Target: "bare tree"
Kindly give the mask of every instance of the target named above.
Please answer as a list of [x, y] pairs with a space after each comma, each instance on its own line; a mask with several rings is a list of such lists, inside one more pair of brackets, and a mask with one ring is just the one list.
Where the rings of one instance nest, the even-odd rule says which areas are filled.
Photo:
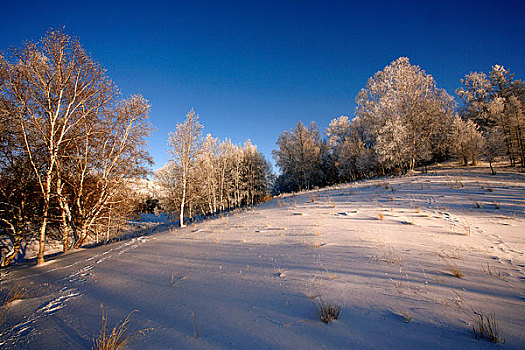
[[[27, 43], [23, 48], [11, 50], [12, 64], [5, 56], [0, 56], [0, 110], [2, 115], [8, 115], [16, 129], [17, 141], [20, 146], [21, 164], [29, 164], [39, 195], [38, 201], [40, 209], [38, 265], [44, 261], [46, 237], [52, 224], [63, 232], [64, 249], [66, 250], [70, 234], [81, 233], [76, 239], [77, 248], [85, 241], [87, 234], [101, 217], [107, 217], [107, 209], [118, 204], [113, 200], [122, 189], [122, 178], [144, 173], [144, 167], [150, 160], [144, 145], [150, 129], [147, 120], [148, 104], [142, 97], [137, 96], [123, 102], [117, 100], [118, 90], [111, 80], [105, 76], [102, 68], [89, 57], [77, 40], [59, 31], [50, 30], [38, 43]], [[38, 221], [32, 220], [32, 226]]]
[[195, 166], [197, 163], [197, 159], [202, 150], [202, 126], [198, 121], [198, 116], [193, 109], [186, 115], [186, 119], [182, 124], [178, 124], [175, 133], [170, 133], [169, 138], [169, 151], [172, 156], [172, 160], [180, 169], [180, 183], [181, 189], [180, 212], [180, 227], [184, 227], [184, 210], [187, 202], [190, 178]]

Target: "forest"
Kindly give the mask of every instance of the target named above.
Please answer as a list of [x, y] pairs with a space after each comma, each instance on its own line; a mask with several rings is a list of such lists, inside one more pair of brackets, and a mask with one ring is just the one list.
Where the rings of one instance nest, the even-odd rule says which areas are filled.
[[[485, 158], [494, 174], [492, 163], [497, 159], [506, 159], [511, 167], [525, 167], [525, 84], [506, 68], [495, 64], [489, 73], [471, 72], [462, 79], [454, 97], [436, 85], [434, 78], [405, 57], [397, 59], [371, 77], [356, 98], [355, 115], [334, 118], [324, 132], [313, 121], [307, 126], [299, 120], [295, 128], [280, 134], [273, 155], [280, 174], [273, 174], [270, 163], [251, 141], [235, 145], [230, 139], [218, 140], [210, 134], [205, 135], [193, 108], [169, 135], [168, 150], [171, 160], [161, 169], [151, 174], [152, 159], [148, 153], [147, 140], [153, 128], [148, 119], [149, 103], [141, 94], [124, 98], [99, 63], [95, 62], [77, 40], [60, 31], [50, 30], [41, 40], [0, 54], [0, 228], [2, 236], [2, 266], [8, 266], [26, 243], [32, 240], [38, 241], [37, 263], [42, 265], [49, 241], [62, 241], [63, 251], [80, 247], [102, 234], [107, 240], [120, 234], [126, 222], [143, 210], [146, 202], [154, 204], [152, 210], [170, 213], [181, 227], [193, 220], [265, 201], [280, 193], [292, 192], [390, 174], [401, 174], [438, 162], [455, 159], [467, 166]], [[137, 196], [132, 185], [133, 179], [148, 177], [153, 179], [158, 189], [154, 195]]]

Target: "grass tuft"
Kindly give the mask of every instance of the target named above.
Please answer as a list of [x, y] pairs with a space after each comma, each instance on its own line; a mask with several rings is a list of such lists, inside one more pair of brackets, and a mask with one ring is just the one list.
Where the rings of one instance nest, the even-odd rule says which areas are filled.
[[328, 324], [338, 319], [340, 313], [342, 308], [341, 305], [324, 302], [324, 301], [320, 300], [317, 305], [317, 310], [319, 319], [324, 323]]
[[476, 318], [475, 322], [472, 328], [474, 335], [475, 339], [479, 340], [484, 338], [494, 343], [504, 341], [499, 335], [498, 325], [495, 319], [493, 314], [489, 315], [488, 316], [474, 311]]
[[5, 320], [7, 316], [7, 306], [14, 301], [17, 300], [24, 298], [26, 295], [26, 290], [23, 288], [17, 285], [15, 285], [12, 289], [7, 295], [6, 297], [2, 303], [0, 310], [0, 326], [2, 325]]
[[378, 216], [378, 219], [382, 221], [383, 219], [384, 221], [384, 216], [382, 212], [380, 212]]
[[94, 342], [93, 350], [115, 350], [122, 349], [131, 342], [131, 340], [140, 335], [144, 335], [143, 334], [150, 329], [141, 330], [129, 335], [126, 334], [127, 330], [127, 325], [131, 316], [134, 311], [128, 314], [126, 318], [122, 321], [117, 324], [111, 331], [111, 333], [107, 333], [106, 329], [107, 323], [107, 316], [104, 312], [103, 306], [101, 303], [102, 321], [102, 327], [100, 332], [98, 338], [93, 340]]
[[491, 268], [490, 264], [488, 262], [484, 265], [482, 262], [481, 267], [482, 272], [483, 272], [491, 276], [492, 276], [499, 278], [504, 279], [508, 276], [505, 273], [498, 269], [495, 269]]
[[329, 200], [331, 204], [331, 205], [332, 208], [336, 208], [336, 203], [334, 199], [332, 198], [334, 197], [329, 196]]
[[441, 255], [439, 255], [446, 265], [448, 270], [448, 273], [457, 278], [463, 278], [464, 276], [456, 262], [446, 258], [445, 256]]

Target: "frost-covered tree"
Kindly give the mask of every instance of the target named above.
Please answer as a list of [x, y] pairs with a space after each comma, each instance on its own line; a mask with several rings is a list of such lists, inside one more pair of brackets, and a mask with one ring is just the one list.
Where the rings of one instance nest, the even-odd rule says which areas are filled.
[[[156, 180], [162, 188], [160, 202], [162, 208], [168, 212], [181, 215], [183, 209], [188, 220], [247, 205], [252, 205], [261, 201], [268, 192], [268, 183], [270, 167], [267, 161], [252, 143], [248, 140], [242, 145], [235, 145], [228, 139], [220, 141], [208, 134], [193, 154], [192, 162], [187, 173], [186, 190], [184, 190], [183, 167], [181, 162], [173, 160], [155, 173]], [[178, 127], [177, 132], [182, 129]], [[198, 136], [196, 132], [193, 136]]]
[[385, 169], [396, 168], [400, 170], [406, 170], [413, 169], [416, 164], [432, 160], [441, 156], [442, 149], [446, 147], [446, 130], [452, 119], [454, 104], [453, 98], [443, 90], [438, 88], [432, 76], [425, 73], [420, 67], [410, 64], [409, 59], [402, 56], [369, 79], [365, 88], [361, 90], [356, 99], [357, 106], [356, 115], [367, 125], [369, 140], [367, 141], [377, 154], [378, 160]]
[[452, 138], [451, 151], [456, 157], [460, 158], [465, 166], [469, 164], [469, 160], [474, 166], [477, 162], [478, 158], [482, 153], [483, 149], [483, 138], [481, 133], [478, 129], [478, 126], [471, 120], [463, 120], [460, 116], [455, 116], [452, 126]]
[[177, 124], [176, 132], [169, 135], [169, 151], [172, 156], [172, 161], [177, 165], [180, 170], [177, 174], [181, 177], [178, 179], [181, 188], [180, 207], [180, 227], [184, 227], [184, 210], [187, 204], [187, 200], [191, 194], [190, 187], [193, 173], [197, 164], [197, 160], [202, 151], [202, 126], [198, 121], [198, 116], [193, 109], [186, 115], [185, 121], [181, 124]]
[[507, 155], [512, 166], [519, 163], [525, 167], [525, 109], [525, 84], [520, 80], [514, 80], [514, 74], [502, 66], [494, 65], [488, 76], [484, 73], [476, 72], [467, 74], [462, 81], [462, 86], [456, 92], [463, 102], [461, 113], [463, 117], [473, 120], [479, 127], [489, 145], [497, 146], [497, 140], [504, 145], [504, 148], [498, 147], [491, 147], [490, 156], [491, 160], [498, 155]]
[[276, 144], [278, 148], [272, 152], [277, 165], [281, 171], [279, 183], [283, 188], [284, 191], [294, 191], [302, 189], [307, 189], [324, 184], [324, 175], [322, 170], [323, 164], [323, 159], [326, 148], [323, 144], [320, 133], [313, 121], [308, 128], [300, 121], [299, 121], [295, 128], [281, 133]]
[[[94, 223], [101, 224], [102, 217], [110, 220], [125, 207], [124, 187], [115, 185], [128, 176], [144, 173], [149, 157], [144, 146], [149, 130], [147, 119], [148, 105], [141, 97], [134, 97], [127, 101], [120, 101], [117, 87], [105, 74], [100, 65], [91, 59], [77, 40], [59, 31], [50, 30], [38, 43], [27, 43], [21, 48], [11, 50], [7, 56], [0, 55], [0, 114], [4, 120], [9, 120], [11, 136], [3, 154], [13, 156], [8, 163], [22, 165], [30, 170], [31, 175], [9, 166], [2, 169], [5, 173], [3, 179], [17, 177], [21, 186], [17, 189], [11, 188], [14, 192], [36, 185], [36, 196], [32, 198], [39, 215], [28, 215], [32, 232], [38, 227], [39, 250], [36, 263], [41, 264], [44, 260], [46, 240], [51, 232], [57, 239], [62, 233], [66, 250], [70, 231], [74, 233], [77, 229], [87, 234], [75, 244], [81, 244], [91, 228], [84, 230], [86, 222], [92, 229]], [[84, 168], [83, 193], [78, 186], [80, 158]], [[23, 206], [12, 197], [8, 203], [11, 209]], [[4, 191], [5, 198], [9, 198], [9, 194]], [[87, 210], [91, 211], [91, 215], [85, 215]], [[108, 212], [108, 205], [114, 208]]]
[[341, 116], [332, 120], [326, 130], [326, 134], [328, 138], [328, 142], [337, 172], [337, 181], [346, 181], [355, 180], [370, 175], [376, 166], [375, 160], [371, 158], [373, 153], [367, 146], [365, 142], [367, 138], [366, 134], [367, 128], [361, 123], [361, 119], [356, 117], [351, 122], [347, 116]]

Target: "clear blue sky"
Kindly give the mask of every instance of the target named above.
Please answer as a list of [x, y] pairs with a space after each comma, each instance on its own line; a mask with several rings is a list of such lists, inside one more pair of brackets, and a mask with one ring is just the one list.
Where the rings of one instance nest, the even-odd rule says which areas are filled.
[[373, 74], [400, 56], [405, 56], [434, 76], [439, 86], [453, 94], [463, 76], [471, 71], [489, 71], [492, 65], [499, 64], [511, 69], [518, 78], [525, 78], [525, 0], [486, 1], [300, 1], [105, 1], [45, 1], [3, 0], [0, 12], [0, 51], [5, 52], [9, 46], [19, 46], [26, 40], [38, 40], [50, 27], [63, 28], [69, 34], [78, 38], [88, 52], [107, 69], [107, 73], [118, 85], [125, 96], [141, 92], [151, 103], [151, 121], [157, 130], [150, 138], [151, 153], [158, 169], [167, 161], [166, 146], [168, 132], [173, 131], [192, 106], [199, 115], [206, 131], [222, 139], [227, 137], [238, 143], [250, 138], [269, 159], [280, 131], [291, 129], [299, 119], [305, 122], [314, 121], [324, 129], [331, 119], [342, 114], [353, 116], [355, 96]]

